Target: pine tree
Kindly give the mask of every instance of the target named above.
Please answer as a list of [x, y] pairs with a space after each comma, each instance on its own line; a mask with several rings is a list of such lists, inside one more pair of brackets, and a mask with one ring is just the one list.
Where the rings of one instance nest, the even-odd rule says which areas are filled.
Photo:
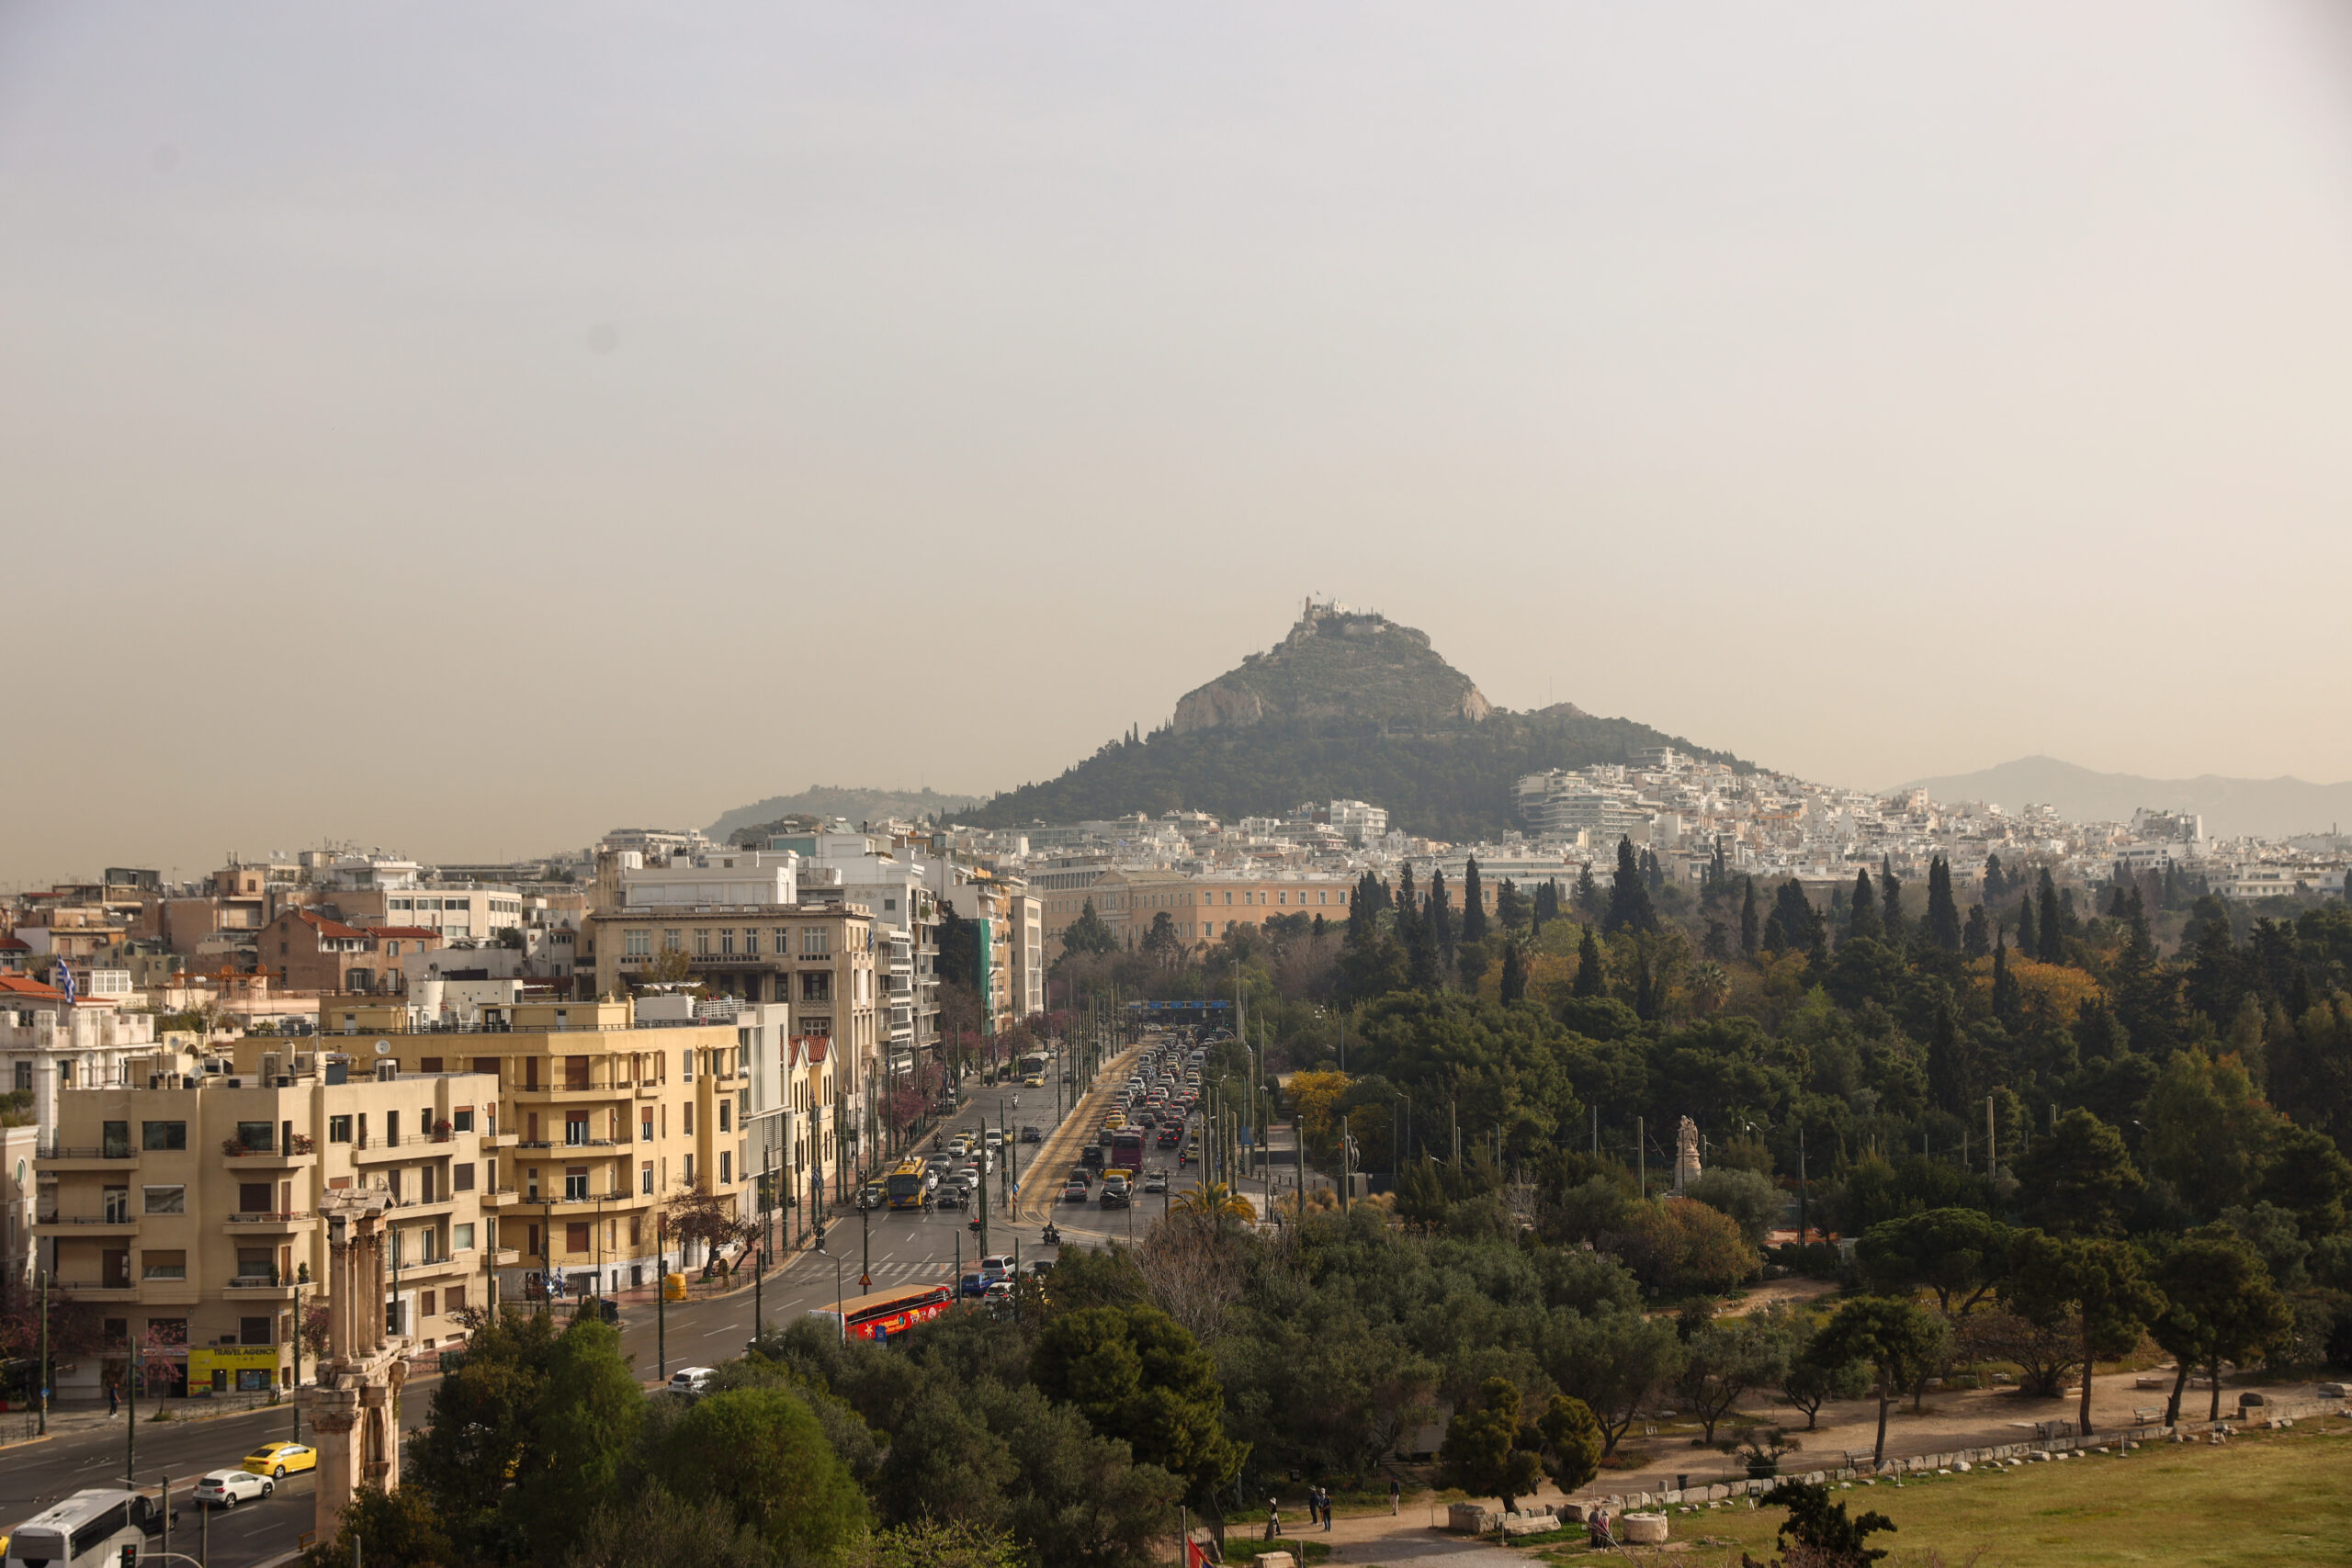
[[2066, 928], [2062, 913], [2061, 900], [2051, 872], [2045, 867], [2041, 874], [2038, 891], [2039, 915], [2039, 939], [2035, 954], [2042, 963], [2062, 964], [2065, 961], [2064, 944]]
[[1983, 904], [1973, 904], [1966, 924], [1961, 948], [1964, 955], [1971, 958], [1986, 956], [1991, 950], [1992, 939], [1991, 925]]
[[1525, 975], [1518, 942], [1506, 942], [1500, 976], [1500, 1000], [1507, 1006], [1523, 998], [1526, 987]]
[[1602, 923], [1604, 931], [1611, 934], [1629, 930], [1640, 932], [1655, 931], [1657, 923], [1630, 837], [1621, 837], [1617, 864], [1607, 913]]
[[2111, 883], [2109, 902], [2106, 913], [2109, 919], [2122, 919], [2125, 916], [2127, 909], [2124, 882], [2120, 879]]
[[1881, 933], [1876, 896], [1867, 868], [1859, 869], [1849, 902], [1848, 940], [1878, 937]]
[[1465, 945], [1485, 941], [1487, 933], [1488, 923], [1479, 867], [1473, 855], [1466, 862], [1463, 888], [1463, 903], [1459, 936], [1460, 942]]
[[1902, 902], [1903, 884], [1892, 870], [1891, 856], [1883, 856], [1879, 883], [1880, 919], [1883, 941], [1898, 947], [1905, 942], [1906, 929]]
[[2030, 897], [2020, 901], [2018, 919], [2018, 948], [2021, 954], [2030, 958], [2035, 956], [2039, 947], [2038, 929], [2035, 900]]
[[1826, 958], [1827, 927], [1805, 893], [1802, 883], [1792, 876], [1782, 883], [1776, 894], [1774, 916], [1779, 919], [1786, 945], [1805, 951], [1817, 965]]
[[1578, 998], [1596, 998], [1603, 995], [1606, 989], [1600, 947], [1592, 927], [1589, 924], [1584, 927], [1578, 952], [1578, 966], [1572, 987], [1573, 994]]
[[1496, 922], [1506, 931], [1514, 931], [1528, 923], [1528, 901], [1518, 888], [1513, 879], [1506, 878], [1498, 892], [1496, 899]]
[[1744, 889], [1740, 922], [1740, 942], [1743, 954], [1752, 961], [1757, 955], [1760, 936], [1760, 929], [1757, 906], [1755, 882], [1753, 875], [1744, 878]]
[[1962, 926], [1952, 892], [1949, 864], [1942, 856], [1931, 860], [1928, 876], [1927, 928], [1929, 941], [1945, 952], [1959, 952], [1962, 942]]
[[2008, 889], [2009, 885], [1997, 854], [1988, 854], [1983, 876], [1982, 897], [1988, 903], [1995, 902], [2004, 896]]

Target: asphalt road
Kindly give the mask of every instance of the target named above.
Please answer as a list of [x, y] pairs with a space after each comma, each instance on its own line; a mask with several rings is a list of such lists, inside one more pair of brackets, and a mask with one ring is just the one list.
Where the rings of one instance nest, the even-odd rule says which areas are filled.
[[[280, 1405], [201, 1421], [141, 1422], [137, 1433], [137, 1478], [151, 1491], [168, 1474], [180, 1517], [169, 1545], [213, 1568], [247, 1568], [295, 1550], [312, 1524], [315, 1487], [307, 1473], [288, 1477], [273, 1497], [204, 1515], [187, 1495], [196, 1478], [208, 1470], [232, 1466], [264, 1441], [293, 1436], [293, 1409]], [[999, 1183], [1005, 1163], [990, 1178], [989, 1250], [1050, 1258], [1040, 1238], [1045, 1218], [1053, 1218], [1069, 1245], [1139, 1236], [1168, 1197], [1138, 1195], [1136, 1207], [1124, 1213], [1056, 1201], [1066, 1173], [1136, 1055], [1132, 1050], [1114, 1060], [1080, 1109], [1057, 1113], [1054, 1088], [978, 1087], [967, 1108], [942, 1131], [1001, 1125], [1014, 1138], [1023, 1125], [1037, 1126], [1045, 1142], [1018, 1147], [1023, 1199], [1018, 1218], [1007, 1213]], [[862, 1273], [876, 1290], [932, 1280], [949, 1282], [981, 1256], [978, 1236], [967, 1226], [970, 1211], [880, 1211], [836, 1213], [823, 1254], [802, 1250], [763, 1279], [755, 1295], [760, 1315], [771, 1327], [862, 1291]], [[628, 1304], [621, 1318], [622, 1348], [649, 1385], [683, 1367], [716, 1364], [740, 1354], [754, 1333], [754, 1291], [666, 1305]], [[125, 1426], [116, 1421], [0, 1452], [0, 1524], [12, 1525], [76, 1489], [119, 1484], [125, 1473]], [[429, 1414], [433, 1379], [413, 1381], [403, 1402], [403, 1431], [415, 1430]], [[1195, 1169], [1175, 1170], [1175, 1152], [1154, 1149], [1150, 1164], [1167, 1166], [1178, 1191], [1194, 1183]]]

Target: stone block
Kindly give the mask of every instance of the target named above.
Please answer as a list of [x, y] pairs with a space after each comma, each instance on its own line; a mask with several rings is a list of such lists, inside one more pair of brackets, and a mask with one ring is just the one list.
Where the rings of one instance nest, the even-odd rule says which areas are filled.
[[1494, 1528], [1493, 1512], [1471, 1502], [1449, 1505], [1447, 1529], [1449, 1532], [1476, 1535]]
[[1664, 1513], [1634, 1512], [1623, 1515], [1618, 1522], [1617, 1538], [1626, 1544], [1647, 1545], [1664, 1544], [1668, 1539], [1668, 1518]]
[[2314, 1393], [2316, 1398], [2340, 1400], [2346, 1398], [2346, 1386], [2341, 1383], [2322, 1383], [2315, 1386]]
[[1286, 1551], [1273, 1551], [1260, 1554], [1255, 1560], [1260, 1568], [1295, 1568], [1295, 1559], [1293, 1553]]
[[1552, 1532], [1560, 1528], [1559, 1521], [1549, 1514], [1515, 1516], [1505, 1519], [1502, 1528], [1506, 1538], [1535, 1535]]

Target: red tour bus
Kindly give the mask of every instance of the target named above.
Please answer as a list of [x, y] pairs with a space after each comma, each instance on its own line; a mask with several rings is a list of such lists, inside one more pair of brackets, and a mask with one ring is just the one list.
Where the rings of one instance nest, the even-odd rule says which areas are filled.
[[847, 1299], [834, 1307], [811, 1309], [811, 1315], [822, 1316], [840, 1325], [842, 1337], [854, 1336], [883, 1341], [895, 1337], [915, 1325], [944, 1314], [955, 1302], [951, 1286], [942, 1283], [886, 1291]]

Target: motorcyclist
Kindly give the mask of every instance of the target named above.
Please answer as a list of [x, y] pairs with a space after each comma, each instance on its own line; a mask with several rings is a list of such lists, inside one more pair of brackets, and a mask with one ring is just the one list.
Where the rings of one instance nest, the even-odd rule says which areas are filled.
[[1044, 1228], [1043, 1240], [1046, 1245], [1057, 1247], [1061, 1240], [1060, 1233], [1055, 1224], [1048, 1223]]

